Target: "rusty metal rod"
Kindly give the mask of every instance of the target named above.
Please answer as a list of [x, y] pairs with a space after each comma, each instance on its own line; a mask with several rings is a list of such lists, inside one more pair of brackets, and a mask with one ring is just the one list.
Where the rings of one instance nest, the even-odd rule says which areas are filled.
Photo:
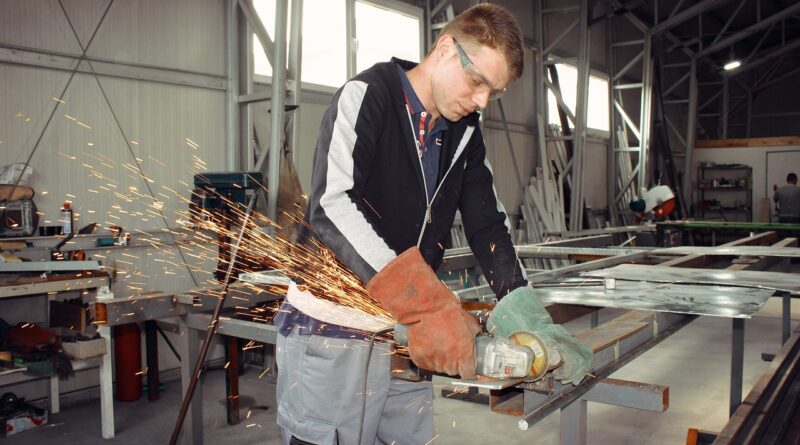
[[201, 370], [209, 349], [210, 343], [216, 333], [219, 317], [229, 290], [231, 278], [238, 254], [241, 243], [249, 220], [253, 212], [258, 196], [262, 189], [256, 189], [250, 199], [241, 225], [241, 229], [231, 253], [230, 260], [226, 273], [222, 290], [214, 310], [211, 321], [208, 327], [205, 340], [199, 353], [189, 385], [183, 399], [179, 414], [170, 439], [169, 445], [176, 445], [179, 436], [190, 404], [199, 379]]

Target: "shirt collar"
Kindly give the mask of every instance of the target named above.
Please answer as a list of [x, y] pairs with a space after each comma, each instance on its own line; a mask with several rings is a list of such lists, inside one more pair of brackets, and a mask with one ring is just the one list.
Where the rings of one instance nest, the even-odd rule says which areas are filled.
[[[408, 104], [410, 106], [412, 115], [416, 117], [425, 109], [415, 92], [407, 76], [404, 68], [400, 64], [396, 63], [396, 65], [403, 88], [404, 93]], [[430, 131], [444, 129], [448, 128], [447, 119], [440, 117], [436, 122], [433, 129]]]

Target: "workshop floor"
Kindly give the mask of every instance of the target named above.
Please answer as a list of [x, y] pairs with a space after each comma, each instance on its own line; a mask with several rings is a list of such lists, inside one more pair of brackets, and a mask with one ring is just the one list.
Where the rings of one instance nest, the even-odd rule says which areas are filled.
[[[615, 374], [616, 378], [666, 385], [670, 388], [670, 408], [664, 413], [645, 412], [590, 403], [588, 410], [588, 435], [590, 444], [677, 444], [685, 442], [687, 428], [694, 427], [714, 431], [720, 430], [728, 418], [731, 320], [702, 316]], [[109, 441], [100, 440], [99, 399], [63, 407], [62, 412], [52, 416], [48, 426], [1, 440], [4, 445], [37, 443], [82, 444], [163, 444], [168, 442], [180, 404], [180, 382], [167, 382], [160, 401], [148, 402], [145, 397], [135, 402], [115, 403], [117, 436]], [[274, 386], [258, 378], [258, 372], [252, 371], [243, 376], [240, 383], [242, 399], [242, 423], [232, 427], [226, 425], [224, 402], [224, 377], [222, 371], [210, 371], [201, 385], [204, 397], [205, 444], [280, 444], [280, 436], [275, 423]], [[435, 410], [438, 435], [433, 444], [559, 444], [559, 419], [556, 413], [523, 432], [517, 429], [517, 418], [491, 413], [488, 407], [440, 397], [440, 390], [449, 380], [437, 377]], [[780, 341], [780, 299], [772, 298], [756, 317], [746, 323], [746, 342], [744, 364], [745, 396], [768, 364], [761, 360], [761, 352], [776, 352]], [[571, 323], [568, 328], [577, 332], [588, 327], [589, 319], [585, 317]], [[794, 303], [792, 312], [793, 328], [800, 322], [800, 305]], [[602, 310], [600, 322], [613, 318], [619, 311]]]

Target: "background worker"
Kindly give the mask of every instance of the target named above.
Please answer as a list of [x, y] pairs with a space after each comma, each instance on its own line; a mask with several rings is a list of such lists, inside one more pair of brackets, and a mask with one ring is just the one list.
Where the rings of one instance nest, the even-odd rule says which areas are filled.
[[786, 180], [786, 185], [774, 188], [774, 200], [778, 209], [779, 223], [792, 223], [796, 224], [800, 223], [800, 187], [797, 186], [797, 175], [794, 173], [788, 173]]
[[[476, 112], [505, 91], [507, 85], [523, 73], [522, 32], [511, 13], [498, 5], [481, 4], [464, 11], [446, 26], [423, 62], [416, 64], [396, 59], [373, 66], [350, 80], [336, 93], [323, 118], [316, 150], [306, 220], [319, 241], [366, 284], [368, 293], [399, 322], [407, 325], [410, 358], [421, 368], [464, 378], [475, 378], [474, 338], [481, 328], [460, 306], [457, 299], [436, 277], [456, 211], [460, 210], [469, 244], [499, 302], [490, 324], [498, 336], [525, 330], [537, 332], [563, 357], [564, 365], [555, 372], [558, 380], [578, 384], [591, 364], [591, 350], [553, 322], [528, 284], [512, 243], [507, 215], [496, 195]], [[409, 382], [393, 378], [390, 371], [390, 344], [367, 341], [382, 321], [366, 314], [354, 319], [352, 311], [292, 287], [277, 316], [278, 418], [286, 443], [374, 443], [423, 444], [434, 438], [431, 381]]]

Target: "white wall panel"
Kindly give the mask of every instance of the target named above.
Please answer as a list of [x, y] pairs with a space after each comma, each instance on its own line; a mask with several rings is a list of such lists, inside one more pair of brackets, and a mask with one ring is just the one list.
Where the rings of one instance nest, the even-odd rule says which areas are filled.
[[[138, 0], [134, 1], [115, 1], [89, 53], [94, 57], [202, 72], [213, 74], [225, 74], [225, 0]], [[71, 0], [75, 9], [81, 10], [88, 4], [96, 4], [95, 9], [102, 9], [101, 2], [87, 2], [83, 0]], [[89, 30], [95, 22], [87, 23], [84, 30]]]
[[[51, 51], [75, 53], [80, 54], [80, 48], [75, 42], [72, 33], [57, 1], [53, 0], [3, 0], [0, 4], [0, 40], [3, 44], [17, 46], [41, 49]], [[91, 6], [92, 11], [105, 6], [105, 1], [96, 1], [90, 2], [84, 1], [83, 3]]]
[[[78, 227], [96, 221], [104, 228], [113, 223], [133, 232], [135, 244], [138, 231], [172, 228], [188, 207], [182, 199], [188, 199], [194, 173], [225, 169], [225, 92], [221, 91], [100, 76], [100, 81], [119, 122], [119, 127], [93, 75], [77, 74], [70, 84], [31, 161], [34, 172], [30, 185], [37, 191], [35, 201], [42, 216], [40, 224], [57, 224], [59, 210], [64, 201], [72, 201]], [[223, 0], [165, 2], [144, 0], [114, 2], [88, 54], [96, 58], [224, 75], [224, 4]], [[26, 161], [71, 73], [30, 66], [4, 64], [0, 66], [0, 165]], [[80, 50], [56, 0], [6, 1], [0, 3], [0, 45], [80, 54]], [[121, 271], [113, 289], [120, 297], [146, 290], [177, 291], [195, 286], [175, 249], [133, 248], [88, 252]], [[63, 3], [81, 39], [87, 43], [108, 2], [69, 0]], [[206, 273], [196, 273], [198, 282], [208, 279], [215, 263], [187, 255], [187, 260]], [[143, 179], [139, 176], [134, 154], [167, 218], [167, 224], [159, 217]]]

